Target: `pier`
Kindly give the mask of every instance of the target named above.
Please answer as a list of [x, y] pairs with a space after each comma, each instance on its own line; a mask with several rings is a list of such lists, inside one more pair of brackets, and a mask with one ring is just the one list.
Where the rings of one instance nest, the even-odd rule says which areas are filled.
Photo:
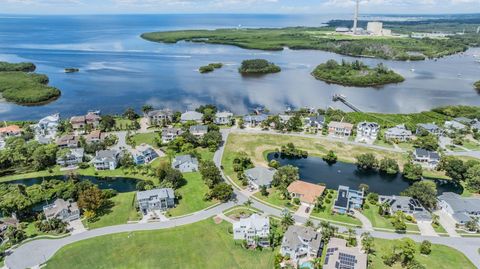
[[343, 103], [354, 111], [356, 112], [360, 112], [362, 111], [348, 101], [347, 100], [345, 95], [338, 94], [334, 94], [332, 98], [333, 101], [335, 102], [339, 101]]

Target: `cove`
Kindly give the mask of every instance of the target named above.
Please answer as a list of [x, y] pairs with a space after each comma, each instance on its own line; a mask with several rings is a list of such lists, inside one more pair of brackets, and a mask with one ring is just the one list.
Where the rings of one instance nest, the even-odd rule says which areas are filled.
[[[322, 158], [316, 157], [310, 157], [303, 159], [290, 159], [280, 158], [279, 153], [271, 153], [267, 155], [267, 160], [276, 160], [282, 165], [291, 165], [299, 167], [300, 179], [304, 181], [317, 184], [322, 183], [326, 185], [328, 189], [337, 189], [339, 185], [344, 185], [353, 188], [357, 188], [362, 183], [367, 184], [370, 188], [370, 192], [374, 192], [383, 195], [398, 195], [414, 182], [404, 179], [400, 173], [396, 175], [388, 175], [374, 171], [359, 171], [355, 164], [340, 162], [330, 165], [325, 162]], [[427, 179], [434, 181], [437, 185], [438, 194], [445, 192], [453, 192], [461, 194], [463, 191], [463, 187], [448, 181], [432, 179]]]

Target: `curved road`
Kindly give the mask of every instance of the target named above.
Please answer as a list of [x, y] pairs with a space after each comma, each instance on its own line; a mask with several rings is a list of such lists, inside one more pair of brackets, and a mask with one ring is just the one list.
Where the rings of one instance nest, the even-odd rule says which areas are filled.
[[[249, 198], [240, 191], [235, 188], [235, 201], [225, 203], [209, 209], [200, 211], [193, 214], [164, 222], [128, 224], [107, 227], [91, 230], [78, 234], [59, 239], [42, 239], [29, 242], [15, 249], [5, 260], [5, 265], [11, 269], [20, 269], [34, 267], [44, 263], [49, 259], [62, 247], [75, 242], [99, 236], [116, 233], [138, 231], [165, 229], [193, 223], [210, 218], [238, 204], [242, 204]], [[474, 263], [477, 268], [480, 268], [480, 255], [477, 253], [480, 248], [480, 238], [429, 237], [416, 235], [407, 235], [374, 231], [369, 231], [374, 237], [388, 239], [396, 239], [405, 237], [409, 237], [416, 241], [429, 240], [433, 243], [446, 245], [455, 248], [463, 253]], [[257, 208], [269, 215], [277, 216], [281, 216], [282, 212], [278, 209], [269, 206], [252, 199], [252, 206]], [[221, 165], [221, 161], [224, 149], [230, 130], [222, 130], [222, 134], [225, 142], [214, 155], [214, 160], [218, 167]], [[304, 223], [307, 219], [295, 216], [295, 220], [300, 223]], [[357, 235], [365, 231], [362, 229], [357, 229]]]

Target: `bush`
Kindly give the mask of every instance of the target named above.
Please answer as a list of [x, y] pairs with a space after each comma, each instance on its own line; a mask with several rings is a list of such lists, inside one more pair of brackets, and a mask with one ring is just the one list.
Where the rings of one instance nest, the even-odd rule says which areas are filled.
[[420, 248], [420, 253], [424, 254], [425, 255], [429, 255], [431, 252], [431, 242], [427, 240], [425, 240], [421, 243]]
[[295, 205], [299, 205], [301, 202], [299, 198], [294, 198], [293, 201]]

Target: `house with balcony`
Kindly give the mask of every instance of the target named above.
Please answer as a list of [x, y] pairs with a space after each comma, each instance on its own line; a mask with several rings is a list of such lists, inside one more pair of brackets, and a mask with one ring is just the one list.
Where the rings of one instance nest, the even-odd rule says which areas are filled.
[[66, 201], [62, 199], [57, 199], [51, 204], [49, 204], [43, 207], [43, 211], [45, 216], [48, 221], [55, 218], [60, 220], [66, 222], [77, 220], [80, 218], [80, 211], [78, 206], [76, 202], [70, 201]]
[[68, 134], [57, 138], [55, 142], [58, 147], [61, 148], [77, 148], [79, 145], [79, 138], [72, 134]]
[[428, 123], [426, 124], [417, 124], [416, 135], [420, 135], [425, 132], [438, 136], [441, 136], [445, 134], [444, 130], [435, 124], [433, 123]]
[[410, 140], [413, 139], [413, 135], [412, 131], [408, 130], [402, 123], [402, 125], [398, 125], [394, 127], [387, 129], [384, 134], [386, 140], [391, 141], [405, 142]]
[[328, 124], [328, 132], [330, 136], [341, 138], [348, 137], [352, 134], [353, 126], [354, 125], [346, 122], [339, 122], [333, 121]]
[[325, 117], [322, 115], [317, 115], [313, 116], [305, 117], [304, 122], [304, 127], [305, 129], [322, 130], [325, 123]]
[[270, 234], [270, 225], [269, 218], [261, 216], [256, 214], [252, 214], [249, 218], [243, 218], [233, 224], [233, 234], [234, 240], [245, 240], [249, 246], [255, 246], [268, 247], [270, 244], [269, 236]]
[[67, 148], [69, 149], [61, 150], [57, 153], [57, 157], [56, 162], [58, 165], [66, 167], [67, 166], [75, 166], [83, 162], [84, 153], [84, 149], [82, 148]]
[[120, 152], [115, 150], [99, 150], [101, 151], [97, 151], [95, 156], [92, 162], [96, 170], [114, 170], [117, 168], [119, 159], [120, 157]]
[[190, 155], [183, 155], [179, 156], [176, 156], [172, 162], [172, 168], [178, 170], [183, 173], [200, 171], [199, 170], [199, 163], [197, 158], [193, 157]]
[[334, 202], [333, 212], [341, 214], [352, 214], [354, 210], [361, 209], [364, 201], [364, 190], [354, 190], [347, 186], [340, 185], [338, 188], [337, 196]]
[[203, 115], [204, 114], [194, 111], [186, 111], [185, 113], [181, 114], [181, 119], [179, 120], [183, 123], [189, 122], [193, 121], [198, 123], [202, 123]]
[[192, 125], [194, 126], [190, 126], [189, 131], [192, 135], [198, 138], [202, 138], [206, 133], [207, 135], [208, 130], [208, 126], [204, 125]]
[[34, 129], [35, 136], [35, 140], [42, 144], [47, 144], [51, 142], [56, 136], [57, 134], [57, 130], [60, 123], [60, 117], [58, 113], [40, 119], [38, 123], [32, 126], [33, 131]]
[[175, 139], [177, 137], [183, 134], [184, 132], [182, 129], [178, 128], [163, 128], [162, 131], [161, 136], [162, 134], [162, 143], [169, 143]]
[[354, 139], [358, 142], [362, 142], [366, 143], [371, 144], [376, 140], [378, 135], [380, 131], [380, 125], [374, 122], [369, 122], [363, 121], [365, 122], [360, 122], [357, 126], [357, 130], [356, 139]]
[[258, 126], [262, 123], [266, 121], [268, 118], [269, 117], [265, 114], [261, 114], [257, 115], [247, 115], [243, 117], [244, 125], [247, 127], [254, 128]]
[[454, 220], [456, 225], [460, 227], [464, 227], [466, 223], [480, 217], [480, 198], [476, 197], [463, 197], [455, 193], [451, 192], [444, 192], [442, 195], [438, 196], [438, 206], [448, 215]]
[[401, 211], [405, 214], [414, 217], [417, 221], [430, 222], [432, 221], [431, 215], [423, 206], [417, 199], [410, 197], [405, 196], [401, 196], [391, 195], [393, 196], [380, 195], [378, 202], [380, 204], [384, 204], [384, 203], [388, 204], [388, 215], [394, 215], [397, 211]]
[[233, 113], [226, 111], [222, 111], [224, 112], [217, 112], [215, 116], [215, 124], [220, 125], [228, 125], [232, 123], [233, 117]]
[[155, 150], [150, 146], [146, 144], [141, 144], [134, 149], [132, 150], [132, 154], [134, 162], [134, 163], [138, 165], [147, 164], [151, 162], [157, 158], [159, 156]]
[[417, 148], [413, 151], [413, 162], [420, 164], [424, 167], [430, 169], [435, 169], [440, 162], [441, 158], [439, 154], [435, 151], [430, 151], [425, 149]]
[[166, 211], [170, 208], [173, 208], [175, 205], [175, 199], [174, 190], [171, 188], [162, 188], [160, 189], [155, 189], [137, 192], [136, 197], [137, 201], [140, 211], [143, 215], [147, 215], [149, 212], [160, 211]]
[[163, 109], [159, 110], [153, 110], [147, 113], [146, 114], [145, 116], [147, 120], [147, 123], [149, 126], [162, 125], [172, 121], [173, 115], [174, 114], [172, 110], [168, 109]]
[[294, 225], [289, 226], [283, 237], [283, 238], [280, 250], [280, 254], [283, 256], [289, 257], [291, 261], [295, 264], [302, 263], [306, 261], [312, 260], [318, 257], [322, 251], [323, 247], [323, 243], [321, 233], [317, 232], [314, 228]]

